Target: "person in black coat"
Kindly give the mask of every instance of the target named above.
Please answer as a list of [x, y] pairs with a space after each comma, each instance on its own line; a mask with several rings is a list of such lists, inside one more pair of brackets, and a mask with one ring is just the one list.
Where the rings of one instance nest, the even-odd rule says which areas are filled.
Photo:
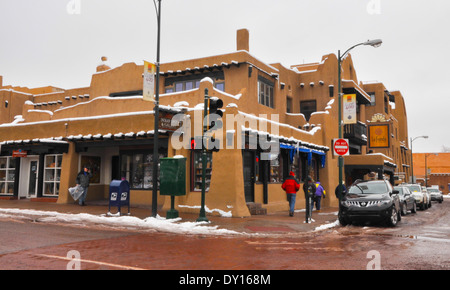
[[83, 191], [79, 199], [79, 204], [80, 206], [84, 206], [85, 205], [85, 201], [87, 194], [90, 181], [90, 178], [92, 178], [92, 173], [91, 173], [89, 168], [85, 166], [83, 170], [79, 173], [78, 174], [76, 180], [76, 184], [81, 186], [81, 187]]
[[305, 193], [306, 207], [306, 223], [310, 223], [311, 221], [311, 208], [310, 203], [311, 205], [311, 200], [313, 197], [316, 191], [316, 187], [312, 178], [310, 177], [312, 176], [308, 176], [308, 177], [304, 183], [303, 185], [304, 195]]

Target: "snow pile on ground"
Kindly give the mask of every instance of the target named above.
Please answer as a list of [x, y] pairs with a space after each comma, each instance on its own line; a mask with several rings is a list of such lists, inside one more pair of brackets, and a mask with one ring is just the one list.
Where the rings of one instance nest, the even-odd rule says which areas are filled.
[[41, 222], [56, 222], [69, 223], [79, 225], [92, 224], [124, 229], [145, 229], [171, 233], [184, 234], [224, 235], [240, 235], [240, 233], [231, 230], [223, 229], [219, 229], [218, 226], [210, 226], [208, 222], [181, 222], [182, 218], [171, 219], [167, 219], [159, 216], [142, 219], [130, 216], [112, 216], [101, 215], [99, 216], [85, 213], [75, 214], [69, 214], [50, 211], [44, 211], [21, 209], [6, 209], [0, 208], [0, 217], [9, 217], [13, 215], [17, 217], [27, 218], [31, 217], [36, 218]]
[[319, 231], [329, 229], [340, 225], [339, 220], [334, 221], [336, 222], [321, 225], [321, 226], [315, 228], [314, 231]]
[[[206, 205], [205, 208], [205, 212], [208, 213], [218, 212], [219, 213], [221, 217], [232, 217], [232, 212], [230, 211], [226, 212], [222, 210], [218, 209], [214, 209], [210, 210]], [[179, 207], [190, 208], [195, 209], [199, 209], [202, 207], [200, 206], [195, 206], [179, 205]]]

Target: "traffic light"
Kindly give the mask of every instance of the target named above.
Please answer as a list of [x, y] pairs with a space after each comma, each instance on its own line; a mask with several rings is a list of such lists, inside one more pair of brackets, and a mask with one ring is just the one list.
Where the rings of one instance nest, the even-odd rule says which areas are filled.
[[203, 144], [202, 140], [202, 136], [196, 136], [192, 138], [191, 137], [190, 145], [190, 149], [193, 150], [200, 150], [204, 147], [202, 147]]
[[208, 121], [208, 129], [212, 129], [213, 130], [222, 128], [223, 124], [222, 120], [221, 120], [223, 116], [223, 111], [219, 109], [223, 107], [223, 101], [220, 99], [216, 97], [211, 97], [209, 100]]

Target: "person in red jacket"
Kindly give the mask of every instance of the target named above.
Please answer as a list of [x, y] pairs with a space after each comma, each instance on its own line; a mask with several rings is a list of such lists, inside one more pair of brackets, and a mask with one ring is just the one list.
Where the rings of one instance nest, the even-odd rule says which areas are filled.
[[286, 178], [286, 179], [282, 185], [282, 189], [287, 193], [287, 198], [289, 202], [289, 215], [292, 216], [294, 215], [295, 204], [296, 200], [296, 194], [299, 189], [300, 189], [300, 185], [295, 178], [295, 174], [291, 171], [288, 178]]

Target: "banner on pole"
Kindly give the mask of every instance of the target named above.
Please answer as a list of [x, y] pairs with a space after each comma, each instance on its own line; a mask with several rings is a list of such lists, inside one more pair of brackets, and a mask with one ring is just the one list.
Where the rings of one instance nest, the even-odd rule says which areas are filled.
[[143, 99], [146, 101], [155, 101], [155, 79], [156, 65], [152, 63], [145, 61], [144, 62], [144, 66], [143, 85]]
[[343, 107], [344, 113], [343, 111], [344, 121], [343, 119], [344, 124], [353, 124], [357, 123], [356, 108], [356, 94], [347, 94], [343, 95]]

